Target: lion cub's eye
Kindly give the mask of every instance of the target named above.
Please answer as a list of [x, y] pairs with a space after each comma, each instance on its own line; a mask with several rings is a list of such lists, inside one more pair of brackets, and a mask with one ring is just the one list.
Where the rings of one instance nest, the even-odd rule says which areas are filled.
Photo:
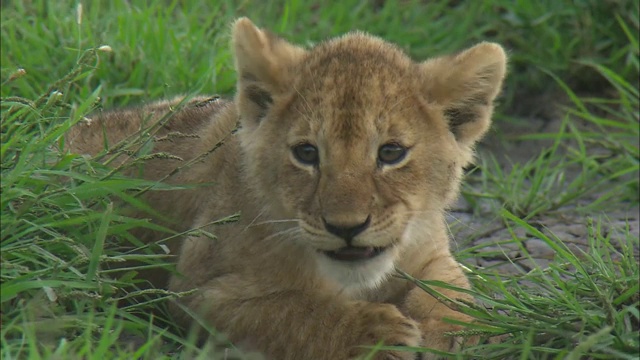
[[391, 165], [395, 164], [399, 162], [406, 156], [407, 150], [406, 148], [398, 144], [394, 143], [390, 143], [381, 146], [378, 151], [378, 160], [380, 164], [384, 164]]
[[319, 161], [318, 149], [314, 146], [310, 144], [306, 143], [302, 143], [293, 147], [292, 151], [296, 159], [300, 162], [306, 165], [317, 165]]

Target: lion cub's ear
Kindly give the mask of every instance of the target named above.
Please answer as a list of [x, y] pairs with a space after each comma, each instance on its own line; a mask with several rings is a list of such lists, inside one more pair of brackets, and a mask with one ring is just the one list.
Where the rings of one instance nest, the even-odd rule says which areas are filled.
[[238, 79], [236, 101], [239, 113], [244, 125], [256, 125], [273, 102], [274, 98], [291, 88], [291, 76], [290, 69], [304, 55], [305, 50], [289, 43], [264, 30], [259, 29], [247, 18], [240, 18], [233, 24], [232, 40], [235, 53], [236, 67]]
[[493, 108], [493, 101], [500, 91], [503, 80], [505, 76], [507, 58], [504, 50], [499, 44], [485, 42], [477, 45], [456, 55], [437, 58], [426, 61], [420, 65], [425, 77], [424, 85], [427, 100], [443, 106], [449, 126], [458, 141], [465, 146], [470, 146], [486, 132], [490, 125]]

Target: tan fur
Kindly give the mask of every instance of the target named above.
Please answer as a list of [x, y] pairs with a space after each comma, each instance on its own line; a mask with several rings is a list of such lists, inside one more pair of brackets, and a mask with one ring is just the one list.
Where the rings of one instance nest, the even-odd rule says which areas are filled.
[[[396, 267], [420, 279], [438, 280], [468, 288], [468, 282], [449, 250], [449, 241], [443, 216], [444, 210], [456, 198], [463, 167], [472, 159], [474, 144], [489, 127], [493, 104], [505, 74], [506, 56], [499, 44], [483, 43], [454, 56], [414, 63], [395, 46], [358, 31], [322, 43], [306, 51], [257, 28], [246, 18], [239, 19], [233, 26], [233, 38], [238, 76], [238, 93], [233, 103], [196, 99], [175, 114], [156, 136], [176, 130], [200, 135], [198, 139], [183, 138], [156, 143], [154, 150], [172, 153], [184, 160], [152, 160], [144, 165], [144, 176], [156, 180], [224, 141], [223, 145], [203, 160], [169, 178], [173, 184], [208, 184], [187, 190], [153, 193], [146, 197], [153, 207], [174, 219], [170, 225], [180, 232], [240, 211], [238, 223], [204, 227], [218, 238], [188, 237], [171, 246], [178, 253], [177, 274], [169, 279], [169, 289], [177, 291], [199, 289], [194, 295], [180, 301], [237, 343], [261, 352], [271, 359], [348, 359], [367, 353], [360, 346], [384, 344], [434, 347], [441, 350], [456, 350], [456, 340], [443, 334], [460, 328], [441, 321], [444, 317], [467, 321], [467, 317], [451, 310], [408, 281], [392, 276]], [[67, 138], [72, 151], [95, 153], [102, 148], [102, 127], [112, 144], [142, 127], [143, 119], [154, 121], [180, 101], [174, 100], [136, 109], [111, 112], [96, 117], [90, 125], [78, 125]], [[360, 249], [387, 248], [372, 259], [351, 262], [330, 259], [325, 253], [346, 247], [346, 240], [329, 232], [325, 223], [344, 228], [359, 226], [369, 219], [368, 227], [349, 241]], [[406, 156], [396, 164], [378, 162], [379, 148], [389, 142], [407, 147]], [[320, 155], [317, 166], [303, 164], [293, 155], [292, 148], [302, 143], [316, 146]], [[407, 352], [380, 351], [374, 359], [413, 359], [415, 355]], [[469, 296], [442, 289], [445, 295], [469, 300]], [[177, 309], [174, 314], [187, 326], [191, 321]], [[158, 240], [159, 234], [141, 233], [145, 241]], [[236, 135], [231, 134], [239, 118], [241, 127]]]

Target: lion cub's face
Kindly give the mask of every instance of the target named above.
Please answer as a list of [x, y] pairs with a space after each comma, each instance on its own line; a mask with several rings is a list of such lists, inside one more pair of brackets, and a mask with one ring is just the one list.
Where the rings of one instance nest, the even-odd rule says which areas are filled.
[[243, 128], [240, 136], [245, 154], [246, 169], [257, 191], [262, 194], [274, 217], [298, 220], [294, 240], [309, 246], [317, 256], [320, 272], [346, 286], [372, 287], [390, 273], [402, 249], [416, 240], [429, 241], [431, 227], [440, 226], [442, 211], [456, 196], [462, 168], [471, 159], [473, 143], [488, 129], [494, 100], [505, 72], [505, 54], [498, 45], [483, 43], [456, 56], [415, 63], [394, 46], [362, 33], [354, 33], [319, 45], [308, 51], [301, 49], [258, 29], [248, 19], [240, 19], [235, 25], [233, 34], [239, 77], [237, 104]]

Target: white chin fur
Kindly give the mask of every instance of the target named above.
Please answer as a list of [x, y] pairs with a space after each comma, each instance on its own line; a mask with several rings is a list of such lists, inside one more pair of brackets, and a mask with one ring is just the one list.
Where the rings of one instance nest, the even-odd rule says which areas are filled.
[[372, 259], [368, 260], [351, 262], [334, 260], [321, 253], [317, 254], [318, 269], [321, 275], [336, 282], [347, 291], [355, 291], [369, 289], [378, 287], [391, 273], [394, 268], [393, 257], [393, 248], [386, 251]]

